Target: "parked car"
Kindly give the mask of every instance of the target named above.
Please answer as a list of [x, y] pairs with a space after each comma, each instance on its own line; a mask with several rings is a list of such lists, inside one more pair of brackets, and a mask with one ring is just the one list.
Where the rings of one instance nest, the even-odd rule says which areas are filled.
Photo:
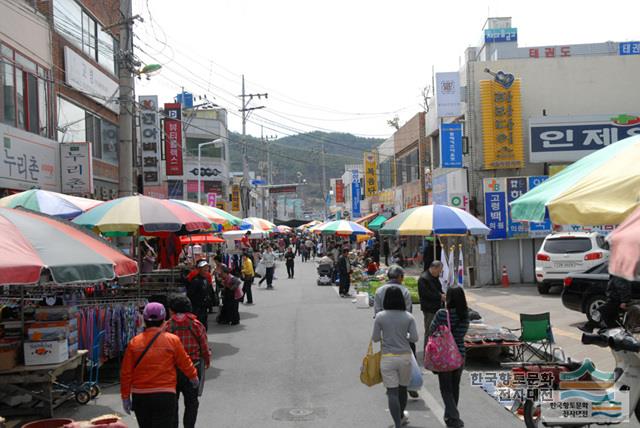
[[562, 285], [565, 277], [570, 274], [584, 272], [607, 261], [609, 257], [609, 246], [603, 236], [597, 233], [575, 232], [563, 232], [547, 235], [536, 257], [536, 278], [539, 294], [547, 294], [552, 285]]
[[[594, 267], [583, 273], [573, 273], [568, 275], [563, 282], [563, 288], [561, 296], [562, 302], [566, 308], [586, 314], [587, 318], [592, 321], [600, 322], [600, 314], [597, 309], [605, 302], [605, 295], [610, 276], [608, 270], [608, 263], [603, 263]], [[631, 287], [633, 300], [640, 299], [640, 283], [634, 282]]]

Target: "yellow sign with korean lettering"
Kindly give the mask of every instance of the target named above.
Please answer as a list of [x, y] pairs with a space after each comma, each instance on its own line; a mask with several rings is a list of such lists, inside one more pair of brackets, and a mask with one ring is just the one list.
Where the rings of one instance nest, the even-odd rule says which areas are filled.
[[483, 143], [484, 169], [514, 169], [524, 167], [523, 129], [522, 125], [521, 80], [516, 78], [510, 87], [506, 88], [493, 80], [480, 80], [480, 88], [482, 115]]
[[232, 185], [232, 192], [231, 209], [234, 213], [240, 211], [240, 186], [236, 184]]
[[378, 192], [378, 163], [377, 154], [373, 152], [364, 152], [365, 183], [365, 192], [366, 197], [370, 197], [376, 195]]

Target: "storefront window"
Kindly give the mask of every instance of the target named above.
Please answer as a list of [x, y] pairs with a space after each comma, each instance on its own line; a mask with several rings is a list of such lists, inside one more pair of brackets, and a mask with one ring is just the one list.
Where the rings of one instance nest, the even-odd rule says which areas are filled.
[[47, 112], [48, 110], [48, 102], [49, 98], [47, 88], [47, 86], [44, 79], [38, 79], [38, 104], [39, 130], [40, 135], [45, 136], [49, 136], [49, 125]]
[[101, 119], [89, 113], [85, 112], [86, 134], [85, 141], [92, 143], [92, 153], [94, 158], [102, 159], [102, 151], [101, 128]]
[[17, 127], [21, 129], [25, 129], [25, 112], [24, 105], [25, 107], [24, 92], [24, 83], [23, 74], [20, 70], [16, 70], [15, 76], [16, 82], [16, 92], [17, 114]]
[[12, 65], [3, 59], [0, 63], [0, 68], [2, 79], [2, 90], [3, 94], [2, 98], [3, 104], [3, 122], [13, 126], [15, 126], [16, 114], [15, 102], [14, 69]]
[[108, 33], [103, 30], [98, 32], [98, 61], [106, 70], [115, 75], [116, 73], [114, 54], [117, 51], [115, 47], [115, 41], [113, 37]]
[[58, 97], [58, 116], [57, 137], [59, 142], [81, 142], [86, 141], [86, 136], [85, 111], [81, 108], [72, 103], [71, 103], [60, 97]]
[[54, 0], [53, 3], [54, 25], [55, 29], [78, 48], [82, 48], [82, 9], [80, 5], [73, 0]]
[[108, 122], [103, 120], [102, 123], [101, 135], [102, 147], [102, 159], [108, 162], [116, 164], [118, 163], [118, 127]]

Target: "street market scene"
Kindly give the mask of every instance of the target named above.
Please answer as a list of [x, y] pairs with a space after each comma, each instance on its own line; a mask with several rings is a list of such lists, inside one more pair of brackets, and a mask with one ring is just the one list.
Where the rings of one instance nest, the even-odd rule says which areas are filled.
[[582, 1], [579, 19], [573, 2], [462, 2], [456, 6], [430, 2], [310, 2], [241, 0], [216, 2], [127, 0], [0, 0], [0, 428], [328, 427], [640, 427], [640, 36], [636, 28], [640, 5], [629, 0], [610, 5]]

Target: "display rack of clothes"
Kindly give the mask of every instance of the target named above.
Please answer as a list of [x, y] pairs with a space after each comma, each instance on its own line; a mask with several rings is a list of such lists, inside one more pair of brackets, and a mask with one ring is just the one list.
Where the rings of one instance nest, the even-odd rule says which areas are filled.
[[79, 349], [90, 349], [96, 336], [102, 331], [106, 332], [100, 348], [101, 352], [100, 359], [102, 361], [121, 357], [129, 341], [137, 334], [142, 331], [143, 321], [141, 309], [146, 303], [145, 298], [125, 301], [107, 301], [83, 302], [78, 304], [78, 315]]

